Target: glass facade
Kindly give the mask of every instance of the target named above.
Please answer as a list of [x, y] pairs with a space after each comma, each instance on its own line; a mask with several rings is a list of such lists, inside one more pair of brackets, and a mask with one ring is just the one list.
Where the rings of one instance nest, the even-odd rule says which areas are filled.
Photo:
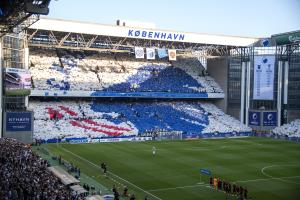
[[[2, 64], [3, 68], [24, 68], [24, 63], [25, 59], [24, 52], [24, 37], [20, 34], [9, 34], [1, 38], [2, 40], [2, 50], [3, 52], [2, 57], [3, 55]], [[25, 103], [25, 97], [23, 96], [3, 96], [3, 106], [5, 110], [26, 110]]]
[[294, 45], [291, 50], [292, 51], [290, 56], [289, 59], [289, 66], [288, 85], [288, 109], [293, 110], [300, 110], [300, 46], [298, 45]]
[[[228, 109], [237, 109], [241, 108], [240, 101], [241, 103], [241, 87], [242, 65], [242, 60], [250, 60], [250, 101], [249, 110], [277, 110], [277, 98], [278, 76], [278, 69], [279, 61], [282, 61], [282, 76], [283, 80], [282, 87], [282, 103], [283, 105], [284, 85], [284, 81], [285, 61], [288, 61], [289, 65], [288, 78], [288, 100], [287, 104], [284, 108], [288, 111], [300, 110], [300, 44], [295, 44], [291, 45], [272, 47], [250, 47], [231, 50], [229, 59], [228, 74], [228, 91], [227, 95]], [[254, 100], [253, 97], [254, 73], [254, 55], [275, 55], [274, 77], [273, 96], [273, 100]]]

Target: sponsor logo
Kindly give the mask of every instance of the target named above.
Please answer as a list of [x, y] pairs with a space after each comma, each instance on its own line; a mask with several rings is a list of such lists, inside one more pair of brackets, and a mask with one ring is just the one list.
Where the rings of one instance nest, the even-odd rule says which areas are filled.
[[272, 121], [271, 120], [273, 119], [273, 115], [272, 114], [268, 114], [268, 118], [267, 116], [268, 120]]
[[264, 47], [268, 47], [270, 43], [269, 39], [265, 39], [261, 41], [262, 46]]
[[290, 42], [300, 42], [300, 37], [298, 36], [289, 36], [288, 38]]
[[263, 58], [262, 62], [263, 60], [263, 63], [267, 63], [268, 61], [268, 59], [267, 58]]
[[73, 139], [68, 141], [70, 142], [68, 143], [75, 144], [84, 143], [88, 143], [88, 139]]
[[32, 116], [30, 112], [7, 112], [6, 117], [6, 131], [10, 132], [19, 131], [32, 131]]
[[261, 65], [258, 65], [257, 69], [258, 68], [259, 71], [261, 69]]
[[264, 114], [263, 121], [263, 125], [266, 126], [276, 126], [277, 120], [276, 112], [265, 112]]
[[100, 142], [100, 139], [91, 139], [90, 142], [92, 143], [96, 143]]
[[137, 30], [129, 29], [128, 32], [128, 37], [137, 37], [149, 39], [162, 39], [167, 40], [180, 41], [184, 41], [185, 38], [185, 34], [171, 33], [166, 32], [148, 31]]

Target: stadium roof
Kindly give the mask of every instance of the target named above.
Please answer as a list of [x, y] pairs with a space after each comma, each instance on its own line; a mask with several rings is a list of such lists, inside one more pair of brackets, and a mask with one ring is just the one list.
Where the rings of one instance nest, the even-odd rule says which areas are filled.
[[60, 32], [85, 34], [94, 35], [116, 37], [125, 38], [140, 39], [152, 41], [160, 41], [186, 43], [191, 43], [207, 45], [217, 45], [232, 46], [241, 47], [248, 46], [258, 41], [260, 39], [258, 38], [243, 37], [233, 36], [217, 35], [197, 33], [184, 32], [180, 32], [168, 30], [154, 29], [148, 29], [132, 27], [127, 27], [112, 25], [106, 25], [94, 23], [82, 22], [66, 20], [58, 19], [42, 18], [34, 24], [29, 27], [28, 29], [53, 31]]

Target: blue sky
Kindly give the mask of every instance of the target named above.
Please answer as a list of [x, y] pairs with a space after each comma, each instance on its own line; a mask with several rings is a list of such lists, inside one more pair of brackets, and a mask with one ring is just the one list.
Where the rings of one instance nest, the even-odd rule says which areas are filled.
[[157, 28], [179, 31], [242, 36], [259, 37], [267, 37], [273, 34], [296, 30], [300, 30], [300, 0], [153, 0], [149, 1], [137, 0], [86, 0], [82, 1], [78, 0], [52, 0], [50, 6], [50, 13], [48, 17], [100, 23], [103, 24], [115, 24], [116, 19], [124, 19], [149, 22], [154, 22]]

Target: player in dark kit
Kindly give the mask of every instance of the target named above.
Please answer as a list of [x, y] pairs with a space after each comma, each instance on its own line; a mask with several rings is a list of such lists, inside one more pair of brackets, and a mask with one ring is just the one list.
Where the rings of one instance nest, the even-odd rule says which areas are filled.
[[240, 193], [240, 189], [237, 185], [236, 190], [236, 194], [239, 195]]
[[227, 187], [226, 183], [227, 184], [225, 179], [223, 182], [223, 189], [226, 193], [226, 185]]
[[125, 185], [123, 192], [123, 196], [127, 197], [128, 195], [128, 189]]
[[105, 176], [106, 176], [107, 170], [107, 166], [105, 162], [104, 162], [102, 163], [101, 164], [101, 169], [102, 169]]
[[134, 194], [132, 194], [130, 198], [130, 200], [135, 200], [136, 199]]
[[120, 198], [120, 196], [117, 190], [114, 194], [114, 200], [119, 200]]
[[241, 196], [243, 196], [244, 189], [241, 185], [240, 187], [240, 191], [239, 191]]
[[247, 199], [248, 197], [248, 191], [246, 187], [244, 190], [244, 199]]
[[236, 186], [237, 185], [233, 184], [233, 193], [235, 196], [237, 191], [236, 190]]
[[104, 170], [103, 168], [104, 171], [105, 176], [107, 172], [107, 167], [105, 163], [104, 164]]
[[221, 190], [222, 190], [222, 182], [220, 178], [218, 178], [218, 189]]
[[113, 185], [112, 191], [114, 194], [117, 190], [115, 185]]
[[232, 184], [228, 183], [228, 191], [227, 191], [230, 195], [231, 191], [231, 185]]

